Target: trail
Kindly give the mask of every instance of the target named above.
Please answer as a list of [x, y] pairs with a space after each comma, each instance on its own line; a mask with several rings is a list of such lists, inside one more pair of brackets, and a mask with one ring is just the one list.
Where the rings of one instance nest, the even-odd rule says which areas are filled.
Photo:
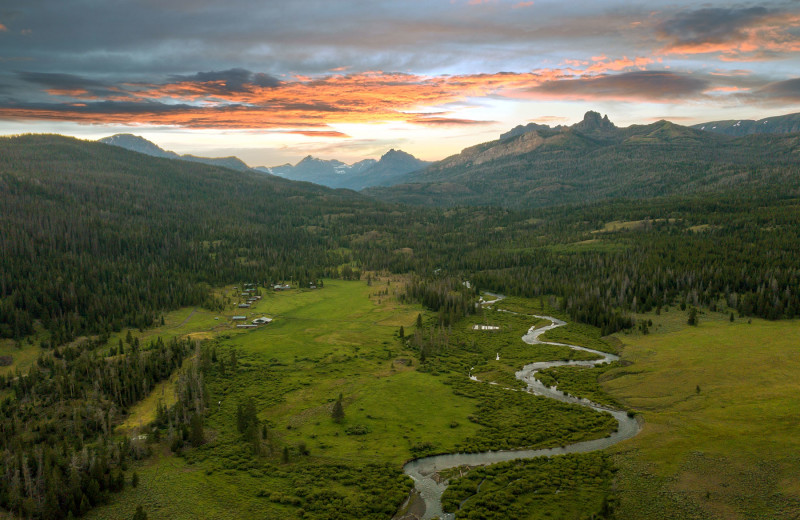
[[175, 329], [177, 329], [181, 327], [187, 323], [196, 313], [197, 312], [197, 308], [193, 308], [189, 315], [180, 323], [170, 328]]
[[[537, 329], [534, 325], [521, 337], [522, 341], [532, 346], [542, 344], [562, 346], [595, 354], [602, 358], [589, 361], [560, 361], [538, 362], [526, 365], [516, 373], [516, 377], [527, 384], [527, 391], [539, 395], [565, 402], [586, 406], [598, 411], [611, 414], [619, 422], [617, 431], [606, 437], [553, 448], [529, 450], [492, 451], [466, 454], [458, 453], [439, 455], [413, 460], [404, 466], [404, 472], [415, 481], [415, 491], [424, 503], [425, 511], [419, 518], [425, 520], [438, 516], [444, 520], [452, 520], [455, 514], [442, 512], [441, 497], [447, 486], [447, 481], [437, 482], [434, 475], [439, 471], [465, 465], [471, 466], [492, 464], [511, 460], [587, 452], [604, 449], [638, 434], [640, 430], [638, 423], [624, 412], [583, 399], [568, 395], [554, 387], [548, 387], [535, 378], [535, 373], [546, 368], [562, 366], [585, 366], [590, 367], [619, 360], [618, 356], [584, 347], [562, 343], [542, 341], [540, 337], [548, 331], [568, 324], [554, 317], [534, 315], [533, 317], [551, 321], [551, 324]], [[496, 298], [492, 301], [484, 302], [483, 305], [491, 305], [503, 299], [502, 295], [488, 294]]]

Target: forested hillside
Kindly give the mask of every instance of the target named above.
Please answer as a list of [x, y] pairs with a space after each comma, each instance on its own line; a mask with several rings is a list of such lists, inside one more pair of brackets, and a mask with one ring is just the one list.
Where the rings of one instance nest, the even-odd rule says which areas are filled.
[[[724, 297], [743, 313], [772, 318], [796, 316], [800, 310], [797, 298], [798, 269], [793, 257], [798, 245], [800, 211], [792, 194], [793, 168], [774, 169], [774, 177], [753, 172], [745, 177], [760, 178], [763, 188], [694, 196], [517, 211], [493, 208], [441, 210], [385, 205], [355, 194], [280, 179], [149, 157], [106, 145], [50, 136], [30, 136], [3, 140], [0, 157], [2, 265], [0, 276], [0, 335], [20, 339], [32, 332], [37, 321], [49, 332], [47, 344], [58, 345], [84, 333], [104, 334], [127, 325], [146, 327], [165, 309], [206, 302], [209, 286], [246, 280], [265, 282], [288, 280], [304, 285], [324, 276], [352, 276], [353, 271], [374, 270], [431, 275], [435, 272], [477, 280], [481, 287], [521, 295], [557, 295], [563, 308], [576, 318], [612, 331], [629, 324], [626, 312], [683, 302], [708, 305]], [[630, 223], [608, 227], [614, 221]]]
[[0, 241], [3, 250], [0, 277], [0, 336], [20, 338], [32, 332], [34, 320], [40, 320], [55, 346], [87, 332], [103, 333], [126, 326], [148, 327], [163, 309], [204, 302], [208, 285], [234, 280], [278, 281], [291, 279], [306, 284], [328, 274], [351, 259], [338, 253], [339, 240], [317, 227], [325, 222], [346, 226], [356, 212], [367, 212], [375, 204], [348, 192], [337, 193], [321, 187], [192, 163], [154, 158], [112, 146], [54, 136], [27, 136], [0, 140]]

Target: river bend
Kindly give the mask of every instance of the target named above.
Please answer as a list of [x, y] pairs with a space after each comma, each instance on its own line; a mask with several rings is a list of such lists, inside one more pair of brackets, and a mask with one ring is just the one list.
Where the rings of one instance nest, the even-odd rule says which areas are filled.
[[[426, 520], [438, 516], [445, 520], [452, 520], [455, 514], [442, 512], [441, 497], [447, 485], [447, 481], [437, 482], [436, 472], [460, 466], [487, 465], [517, 459], [525, 459], [537, 457], [587, 452], [604, 449], [636, 435], [641, 430], [636, 420], [630, 417], [624, 412], [583, 399], [568, 395], [554, 387], [548, 387], [533, 376], [536, 372], [547, 368], [570, 365], [588, 367], [619, 360], [616, 355], [570, 344], [542, 341], [540, 337], [548, 331], [566, 325], [566, 322], [550, 316], [533, 316], [551, 321], [550, 325], [538, 328], [533, 325], [521, 339], [529, 345], [545, 344], [563, 346], [596, 354], [602, 358], [589, 361], [561, 361], [537, 362], [526, 365], [516, 373], [516, 378], [526, 383], [528, 392], [565, 402], [586, 406], [598, 411], [611, 414], [618, 422], [618, 429], [607, 437], [552, 448], [527, 450], [492, 451], [476, 453], [458, 453], [438, 455], [413, 460], [404, 466], [404, 472], [414, 480], [415, 490], [424, 502], [425, 512], [421, 519]], [[492, 294], [499, 299], [484, 304], [494, 303], [503, 297]]]

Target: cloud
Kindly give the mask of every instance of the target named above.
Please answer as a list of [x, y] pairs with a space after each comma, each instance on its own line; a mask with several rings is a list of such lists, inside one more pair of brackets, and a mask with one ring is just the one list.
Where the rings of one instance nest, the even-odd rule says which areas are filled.
[[770, 13], [764, 6], [738, 9], [724, 8], [706, 8], [693, 11], [683, 12], [660, 24], [659, 30], [666, 37], [673, 39], [675, 45], [691, 45], [726, 42], [745, 38], [745, 29], [762, 22]]
[[240, 68], [235, 68], [222, 71], [200, 72], [190, 76], [173, 76], [173, 80], [177, 82], [203, 86], [207, 86], [207, 92], [212, 93], [250, 92], [253, 87], [272, 88], [278, 88], [283, 82], [272, 76], [262, 73], [256, 73]]
[[410, 120], [411, 123], [429, 126], [467, 126], [492, 124], [497, 123], [494, 121], [476, 120], [457, 118], [435, 117], [422, 116]]
[[596, 62], [584, 69], [584, 73], [593, 74], [599, 74], [611, 71], [621, 71], [630, 68], [644, 69], [648, 65], [654, 63], [654, 59], [647, 57], [636, 57], [630, 60], [626, 55], [619, 59], [612, 60], [604, 56], [592, 57], [592, 61]]
[[17, 77], [25, 82], [45, 87], [44, 91], [51, 96], [55, 96], [85, 100], [109, 100], [118, 101], [125, 100], [129, 97], [120, 89], [104, 81], [87, 78], [78, 75], [61, 73], [53, 73], [31, 72], [17, 72]]
[[8, 30], [8, 29], [4, 24], [0, 23], [0, 32], [7, 32]]
[[[27, 120], [59, 120], [90, 124], [128, 124], [206, 129], [244, 129], [289, 132], [326, 137], [348, 137], [331, 129], [336, 124], [367, 124], [396, 122], [438, 128], [490, 125], [496, 121], [459, 117], [464, 106], [473, 106], [480, 99], [513, 100], [593, 100], [670, 103], [686, 99], [720, 99], [747, 90], [753, 92], [764, 85], [752, 77], [699, 75], [667, 71], [628, 70], [646, 66], [651, 60], [639, 57], [613, 59], [601, 54], [581, 69], [569, 68], [539, 69], [525, 73], [507, 72], [433, 76], [381, 71], [311, 77], [298, 75], [284, 80], [242, 69], [169, 76], [162, 82], [141, 82], [125, 81], [113, 84], [69, 74], [17, 73], [28, 83], [42, 86], [42, 101], [35, 103], [13, 102], [13, 89], [5, 87], [7, 102], [0, 104], [0, 119]], [[772, 92], [764, 91], [761, 98], [778, 96], [777, 83]]]
[[614, 75], [550, 81], [545, 82], [528, 90], [531, 96], [552, 99], [585, 100], [645, 101], [656, 102], [669, 102], [699, 95], [710, 86], [707, 80], [667, 71], [637, 71]]
[[[536, 83], [549, 76], [542, 73], [507, 73], [448, 76], [425, 76], [403, 73], [379, 72], [311, 77], [296, 76], [293, 80], [279, 81], [270, 76], [241, 69], [170, 76], [162, 83], [124, 82], [113, 85], [75, 75], [25, 72], [18, 74], [24, 81], [41, 86], [49, 102], [33, 103], [6, 103], [0, 106], [0, 117], [11, 119], [60, 119], [82, 123], [117, 124], [175, 125], [196, 128], [251, 128], [262, 129], [325, 128], [332, 123], [370, 123], [395, 121], [428, 126], [480, 125], [491, 122], [448, 117], [446, 113], [431, 114], [431, 108], [487, 95], [498, 95]], [[419, 109], [425, 109], [426, 115], [420, 115]]]
[[754, 98], [760, 101], [784, 103], [787, 102], [795, 103], [800, 102], [800, 78], [795, 78], [787, 80], [771, 83], [755, 91], [750, 97]]
[[719, 54], [724, 61], [762, 61], [780, 58], [786, 53], [800, 52], [800, 38], [796, 29], [800, 26], [800, 16], [796, 13], [771, 10], [764, 7], [750, 7], [748, 8], [707, 8], [691, 11], [684, 11], [658, 24], [656, 31], [664, 44], [660, 52], [667, 55]]
[[105, 87], [108, 85], [101, 81], [85, 78], [74, 74], [54, 73], [28, 72], [18, 72], [18, 77], [27, 82], [42, 85], [51, 88], [63, 90], [70, 90], [87, 89], [93, 87]]
[[349, 138], [349, 135], [341, 132], [335, 131], [313, 130], [291, 130], [282, 132], [285, 133], [301, 135], [309, 137], [324, 137], [345, 138]]

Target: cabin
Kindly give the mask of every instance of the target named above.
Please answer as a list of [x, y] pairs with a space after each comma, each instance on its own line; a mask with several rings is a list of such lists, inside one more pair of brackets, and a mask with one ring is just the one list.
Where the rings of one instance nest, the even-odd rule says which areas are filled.
[[242, 321], [247, 319], [247, 316], [245, 315], [236, 315], [232, 317], [233, 322], [234, 321]]
[[477, 330], [492, 331], [500, 330], [500, 326], [484, 325], [479, 325], [475, 324], [477, 325], [473, 325], [473, 330]]
[[264, 317], [260, 317], [262, 318], [257, 318], [252, 321], [253, 324], [258, 325], [263, 324], [267, 324], [274, 320], [271, 319], [273, 318]]
[[237, 328], [241, 328], [248, 329], [257, 328], [257, 325], [247, 324], [237, 324]]
[[238, 305], [238, 308], [249, 308], [250, 306], [251, 305], [247, 303], [243, 303]]
[[279, 291], [283, 290], [287, 290], [291, 289], [291, 286], [288, 284], [275, 284], [273, 287], [274, 290]]

